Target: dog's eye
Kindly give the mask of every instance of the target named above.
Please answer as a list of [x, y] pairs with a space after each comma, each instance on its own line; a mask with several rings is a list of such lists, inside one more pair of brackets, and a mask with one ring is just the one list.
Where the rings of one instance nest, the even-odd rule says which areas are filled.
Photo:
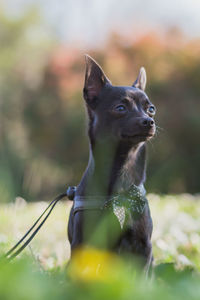
[[127, 110], [125, 106], [123, 105], [119, 105], [115, 107], [115, 111], [120, 112], [125, 112]]
[[147, 110], [147, 112], [151, 115], [155, 115], [156, 110], [154, 106], [152, 104]]

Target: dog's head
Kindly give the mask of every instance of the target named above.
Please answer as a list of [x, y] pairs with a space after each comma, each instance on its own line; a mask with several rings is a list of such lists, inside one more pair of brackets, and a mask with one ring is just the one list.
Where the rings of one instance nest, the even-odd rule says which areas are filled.
[[86, 55], [86, 67], [85, 82], [83, 92], [87, 106], [90, 120], [89, 129], [89, 135], [91, 140], [95, 140], [107, 138], [119, 141], [129, 141], [134, 145], [147, 140], [154, 136], [155, 132], [155, 123], [153, 119], [155, 112], [155, 108], [144, 91], [146, 84], [146, 73], [144, 68], [141, 68], [138, 77], [132, 86], [113, 86], [110, 81], [106, 76], [100, 66], [90, 57]]

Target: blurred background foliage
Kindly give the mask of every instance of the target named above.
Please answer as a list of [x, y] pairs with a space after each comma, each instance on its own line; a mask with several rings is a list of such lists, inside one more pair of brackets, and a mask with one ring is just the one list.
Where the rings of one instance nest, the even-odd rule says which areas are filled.
[[[52, 33], [48, 35], [41, 30], [43, 22], [36, 9], [32, 9], [25, 12], [23, 16], [16, 18], [6, 15], [1, 9], [0, 18], [0, 151], [0, 185], [1, 201], [12, 201], [17, 196], [21, 196], [28, 201], [46, 199], [50, 198], [69, 184], [77, 185], [87, 163], [88, 156], [87, 125], [82, 92], [84, 77], [84, 54], [78, 45], [67, 45], [58, 41]], [[157, 107], [156, 121], [158, 126], [157, 136], [149, 144], [149, 152], [148, 173], [146, 186], [149, 192], [164, 193], [197, 193], [200, 189], [199, 173], [200, 165], [200, 141], [199, 137], [200, 127], [200, 98], [200, 39], [188, 39], [178, 28], [172, 27], [165, 35], [161, 36], [155, 31], [151, 31], [133, 38], [131, 34], [126, 37], [117, 32], [113, 32], [101, 47], [90, 47], [86, 51], [100, 63], [114, 85], [128, 85], [133, 83], [141, 66], [146, 68], [148, 77], [147, 92], [151, 100]]]
[[[88, 155], [87, 122], [82, 93], [84, 78], [84, 51], [94, 57], [102, 66], [108, 76], [115, 85], [128, 85], [133, 83], [142, 64], [146, 69], [148, 78], [147, 92], [151, 100], [157, 107], [156, 121], [158, 126], [157, 135], [149, 144], [148, 173], [146, 186], [149, 192], [161, 194], [174, 193], [198, 193], [200, 186], [198, 175], [200, 164], [200, 120], [199, 116], [200, 108], [199, 98], [200, 92], [200, 43], [198, 27], [200, 5], [198, 1], [182, 0], [162, 2], [158, 0], [123, 0], [89, 1], [75, 0], [58, 1], [32, 0], [0, 0], [0, 194], [0, 202], [14, 202], [6, 204], [1, 203], [0, 216], [0, 255], [4, 253], [27, 231], [27, 224], [31, 224], [46, 206], [46, 202], [28, 203], [21, 198], [28, 201], [48, 200], [64, 189], [69, 184], [77, 185], [87, 164]], [[153, 244], [155, 261], [153, 281], [149, 282], [130, 268], [129, 262], [110, 260], [110, 253], [83, 252], [83, 261], [76, 257], [73, 273], [66, 273], [65, 265], [70, 255], [69, 243], [66, 243], [66, 225], [71, 203], [63, 201], [57, 205], [57, 212], [53, 214], [32, 244], [23, 252], [22, 257], [9, 264], [0, 263], [0, 299], [67, 299], [122, 299], [200, 299], [199, 281], [200, 258], [200, 207], [199, 196], [186, 194], [177, 196], [148, 194], [154, 223]], [[100, 264], [94, 257], [103, 259], [102, 264], [106, 273], [98, 280], [95, 264]], [[163, 22], [168, 29], [163, 33]], [[48, 15], [49, 19], [45, 23], [44, 15]], [[85, 267], [90, 272], [85, 275]], [[150, 26], [153, 19], [154, 29]], [[39, 6], [30, 8], [32, 4]], [[56, 26], [48, 26], [48, 22]], [[91, 42], [86, 46], [88, 38]], [[105, 254], [109, 259], [106, 263]]]

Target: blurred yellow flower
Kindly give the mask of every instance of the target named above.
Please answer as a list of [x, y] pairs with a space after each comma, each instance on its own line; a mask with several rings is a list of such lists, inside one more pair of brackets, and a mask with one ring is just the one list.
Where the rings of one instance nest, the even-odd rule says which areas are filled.
[[69, 274], [72, 279], [87, 281], [97, 280], [98, 281], [109, 281], [115, 279], [117, 275], [121, 269], [123, 264], [122, 263], [118, 256], [110, 252], [97, 249], [88, 247], [84, 247], [77, 250], [73, 253], [73, 257], [70, 264], [69, 269]]

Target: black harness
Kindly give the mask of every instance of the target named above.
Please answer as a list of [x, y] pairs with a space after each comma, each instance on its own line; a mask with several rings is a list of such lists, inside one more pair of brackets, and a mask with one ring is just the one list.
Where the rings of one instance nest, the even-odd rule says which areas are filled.
[[105, 196], [81, 196], [75, 195], [75, 188], [74, 191], [74, 197], [73, 214], [75, 215], [77, 212], [87, 210], [112, 210], [117, 217], [120, 223], [121, 227], [123, 227], [126, 215], [131, 214], [135, 219], [139, 219], [142, 215], [144, 211], [145, 207], [147, 203], [147, 200], [145, 196], [146, 192], [143, 185], [138, 186], [132, 185], [127, 191], [123, 191], [110, 197], [105, 198]]
[[144, 211], [147, 201], [145, 196], [146, 192], [143, 185], [138, 186], [132, 185], [127, 191], [123, 191], [117, 194], [110, 197], [105, 198], [105, 196], [80, 196], [76, 195], [76, 187], [69, 187], [65, 193], [59, 195], [51, 202], [40, 216], [22, 238], [2, 257], [11, 260], [23, 251], [23, 250], [31, 241], [43, 225], [51, 213], [56, 204], [62, 199], [66, 197], [74, 202], [73, 207], [73, 214], [75, 215], [77, 212], [87, 210], [112, 210], [117, 217], [120, 223], [123, 228], [126, 215], [129, 213], [136, 219], [140, 218]]

